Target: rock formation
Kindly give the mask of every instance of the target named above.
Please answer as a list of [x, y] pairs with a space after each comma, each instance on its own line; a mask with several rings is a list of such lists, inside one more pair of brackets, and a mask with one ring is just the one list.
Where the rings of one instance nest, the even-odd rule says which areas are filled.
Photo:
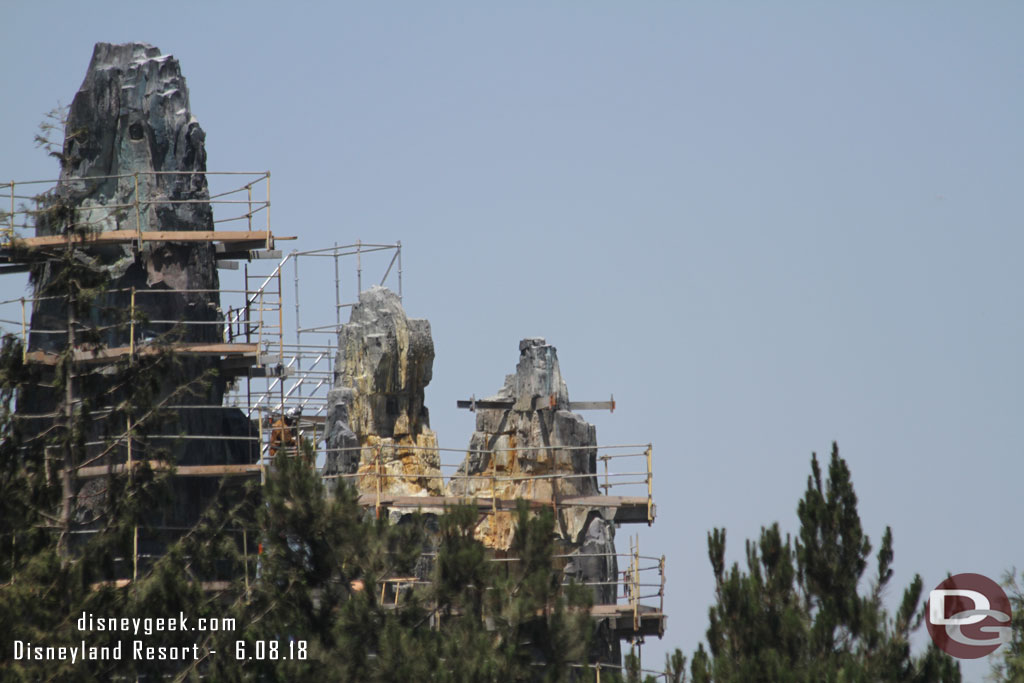
[[[187, 88], [177, 60], [152, 46], [138, 43], [118, 45], [97, 43], [86, 76], [68, 111], [60, 179], [52, 196], [46, 198], [44, 203], [63, 210], [43, 212], [36, 224], [38, 235], [52, 235], [75, 230], [102, 231], [213, 230], [213, 218], [206, 178], [205, 134], [190, 110]], [[94, 310], [128, 310], [132, 286], [137, 289], [136, 304], [151, 321], [217, 322], [218, 318], [218, 279], [212, 243], [173, 244], [164, 242], [144, 242], [139, 249], [129, 244], [80, 249], [77, 258], [110, 276], [109, 291], [94, 302]], [[32, 330], [65, 330], [64, 303], [49, 301], [35, 307]], [[218, 325], [190, 324], [178, 328], [178, 337], [191, 341], [219, 341]], [[67, 342], [63, 334], [33, 332], [32, 348], [58, 351]], [[58, 276], [50, 262], [35, 274], [37, 292], [46, 292], [51, 281]], [[111, 327], [103, 331], [101, 341], [108, 346], [120, 346], [127, 342], [124, 328]], [[155, 323], [136, 332], [143, 339], [170, 332], [174, 323]]]
[[[471, 437], [466, 460], [448, 485], [448, 495], [532, 499], [555, 501], [569, 496], [599, 495], [596, 479], [597, 440], [595, 427], [571, 410], [567, 388], [560, 372], [556, 349], [541, 338], [522, 339], [516, 373], [508, 376], [497, 394], [481, 401], [484, 405], [505, 404], [500, 407], [476, 407], [476, 430]], [[615, 555], [614, 525], [600, 508], [559, 505], [556, 526], [562, 554], [569, 556], [562, 569], [564, 580], [592, 584], [595, 604], [613, 604], [616, 600], [617, 561]], [[510, 547], [514, 530], [514, 514], [500, 511], [486, 515], [477, 528], [477, 538], [500, 554]], [[618, 638], [608, 633], [597, 633], [594, 655], [604, 661], [620, 661]]]
[[361, 293], [348, 322], [339, 330], [334, 387], [329, 391], [326, 432], [327, 456], [323, 474], [330, 478], [346, 477], [363, 494], [440, 495], [442, 486], [436, 435], [429, 428], [428, 411], [424, 404], [424, 389], [431, 379], [434, 350], [428, 320], [407, 318], [396, 294], [383, 287], [375, 287]]
[[[37, 236], [106, 231], [213, 230], [213, 217], [206, 177], [205, 133], [190, 112], [187, 88], [177, 60], [150, 45], [98, 43], [85, 78], [68, 111], [59, 183], [41, 202], [44, 209], [36, 221]], [[106, 287], [89, 302], [87, 315], [75, 315], [76, 342], [111, 348], [128, 346], [131, 327], [126, 322], [135, 288], [135, 345], [161, 339], [170, 342], [221, 342], [222, 330], [214, 246], [207, 242], [175, 243], [146, 241], [140, 243], [74, 246], [73, 259], [95, 277], [106, 279]], [[173, 401], [205, 407], [183, 410], [171, 423], [146, 426], [155, 434], [246, 436], [255, 431], [238, 409], [221, 408], [225, 381], [215, 378], [198, 392]], [[36, 302], [31, 320], [30, 349], [58, 353], [68, 345], [69, 308], [59, 285], [64, 266], [58, 257], [35, 264], [32, 275], [36, 297], [58, 296]], [[258, 454], [253, 442], [210, 439], [171, 443], [159, 458], [173, 458], [180, 466], [254, 462]], [[215, 477], [199, 477], [174, 481], [174, 498], [168, 509], [154, 510], [154, 523], [183, 529], [194, 523], [220, 484]], [[159, 390], [163, 396], [216, 367], [219, 360], [178, 355], [179, 369]], [[19, 410], [31, 413], [50, 412], [63, 399], [40, 385], [18, 395]], [[105, 494], [105, 479], [83, 479], [77, 502], [81, 518], [89, 518], [86, 508]], [[112, 386], [89, 389], [96, 409], [123, 399]], [[123, 426], [96, 423], [90, 438], [121, 431]], [[140, 539], [140, 552], [158, 554], [164, 541]], [[109, 452], [99, 463], [123, 461], [123, 449]], [[147, 458], [146, 452], [135, 452], [136, 459]]]
[[[476, 408], [476, 430], [471, 437], [466, 460], [448, 486], [448, 495], [489, 497], [493, 494], [502, 499], [526, 498], [549, 501], [567, 497], [599, 494], [596, 479], [597, 440], [595, 427], [570, 410], [568, 391], [560, 372], [555, 348], [538, 337], [520, 341], [520, 358], [514, 375], [508, 375], [498, 394], [481, 401], [487, 404], [503, 403], [509, 406]], [[566, 574], [583, 582], [615, 581], [614, 526], [605, 521], [599, 509], [574, 506], [558, 507], [557, 529], [566, 551], [574, 555], [566, 569]], [[486, 517], [477, 528], [477, 535], [486, 545], [500, 551], [510, 547], [513, 530], [513, 513], [500, 511]], [[614, 586], [598, 587], [595, 593], [596, 603], [614, 602]]]

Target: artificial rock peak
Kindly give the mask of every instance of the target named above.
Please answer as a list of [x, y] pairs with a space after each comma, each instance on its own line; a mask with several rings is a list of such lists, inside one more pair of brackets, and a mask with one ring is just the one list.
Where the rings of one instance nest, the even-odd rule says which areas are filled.
[[[520, 356], [515, 374], [507, 376], [500, 392], [484, 401], [509, 403], [509, 408], [479, 408], [476, 412], [476, 429], [470, 440], [467, 459], [449, 485], [449, 495], [490, 497], [492, 489], [499, 498], [551, 498], [597, 494], [596, 472], [597, 439], [595, 427], [570, 410], [568, 390], [560, 372], [556, 349], [541, 338], [526, 338], [519, 343]], [[486, 545], [497, 549], [507, 549], [511, 543], [512, 514], [499, 512], [482, 521], [476, 532]], [[558, 521], [560, 534], [567, 543], [575, 544], [592, 516], [587, 508], [560, 508]]]
[[[178, 61], [150, 45], [97, 43], [85, 77], [68, 110], [58, 185], [41, 203], [58, 211], [43, 211], [36, 223], [37, 236], [84, 232], [213, 230], [213, 216], [206, 176], [205, 134], [190, 110], [188, 92]], [[108, 278], [106, 288], [89, 301], [89, 314], [74, 325], [90, 333], [92, 345], [127, 348], [132, 333], [136, 345], [163, 338], [170, 342], [201, 343], [222, 341], [215, 248], [210, 242], [171, 243], [147, 240], [143, 243], [105, 244], [86, 243], [73, 246], [74, 262]], [[247, 437], [254, 429], [239, 409], [221, 407], [225, 386], [221, 378], [208, 382], [193, 382], [198, 392], [178, 400], [204, 409], [181, 410], [169, 425], [151, 426], [155, 433], [188, 434], [195, 440], [168, 447], [178, 465], [246, 464], [257, 459], [256, 447], [245, 440], [201, 440], [193, 435]], [[66, 263], [55, 259], [32, 266], [36, 301], [31, 322], [30, 350], [59, 352], [68, 344], [69, 308], [58, 287]], [[153, 511], [166, 524], [184, 527], [194, 522], [217, 490], [218, 482], [211, 478], [174, 481], [174, 500], [167, 510]], [[178, 356], [178, 369], [159, 388], [163, 396], [215, 368], [218, 359]], [[19, 410], [35, 413], [49, 412], [62, 398], [40, 384], [19, 394]], [[78, 492], [78, 504], [84, 507], [104, 494], [104, 479], [87, 479]], [[124, 398], [112, 386], [91, 389], [99, 403], [115, 404]], [[142, 551], [159, 554], [162, 541], [140, 539]], [[125, 323], [133, 302], [138, 321], [132, 327]], [[105, 457], [117, 461], [124, 454], [112, 451]], [[99, 434], [102, 424], [91, 427]]]
[[[527, 338], [519, 342], [519, 358], [515, 374], [508, 375], [499, 393], [481, 402], [509, 406], [476, 408], [476, 428], [469, 442], [467, 458], [449, 484], [447, 495], [550, 500], [599, 494], [596, 478], [597, 440], [595, 427], [570, 410], [569, 393], [560, 371], [556, 349], [541, 338]], [[606, 509], [575, 505], [558, 507], [556, 532], [561, 554], [567, 558], [562, 569], [563, 580], [573, 580], [592, 586], [595, 604], [615, 604], [618, 567], [615, 552], [615, 527]], [[500, 510], [484, 516], [476, 527], [476, 537], [499, 554], [510, 548], [514, 532], [514, 514]], [[595, 646], [605, 661], [619, 661], [618, 638], [601, 631]]]
[[361, 293], [348, 322], [339, 329], [334, 387], [329, 391], [326, 440], [328, 451], [324, 472], [328, 476], [358, 474], [354, 483], [362, 493], [374, 493], [379, 485], [382, 492], [404, 495], [440, 495], [442, 486], [436, 434], [430, 429], [428, 411], [424, 404], [424, 391], [431, 378], [434, 350], [428, 320], [407, 318], [397, 294], [384, 287], [374, 287]]
[[[213, 218], [206, 176], [205, 134], [189, 108], [188, 90], [177, 59], [143, 43], [118, 44], [97, 43], [85, 78], [68, 111], [60, 179], [53, 200], [67, 209], [58, 220], [39, 220], [36, 233], [50, 236], [74, 229], [113, 231], [213, 230]], [[154, 294], [138, 296], [135, 303], [151, 320], [212, 322], [218, 320], [218, 278], [212, 244], [175, 244], [148, 241], [136, 249], [129, 244], [91, 248], [78, 254], [80, 259], [110, 274], [110, 291], [95, 303], [97, 308], [128, 309], [130, 288]], [[59, 329], [64, 313], [61, 303], [38, 306], [39, 328]], [[195, 324], [183, 329], [187, 341], [218, 341], [217, 325]], [[35, 347], [53, 350], [64, 344], [64, 338], [35, 335]], [[103, 342], [111, 346], [124, 344], [124, 332], [110, 328]], [[143, 337], [154, 337], [171, 329], [166, 323], [139, 331]], [[38, 280], [41, 291], [56, 274], [48, 265]]]

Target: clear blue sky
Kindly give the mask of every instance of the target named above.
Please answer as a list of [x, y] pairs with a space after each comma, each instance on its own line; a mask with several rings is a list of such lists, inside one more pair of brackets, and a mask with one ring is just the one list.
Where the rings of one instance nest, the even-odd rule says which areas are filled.
[[[454, 409], [456, 399], [492, 393], [515, 365], [520, 337], [544, 336], [557, 347], [572, 398], [593, 401], [614, 392], [620, 409], [593, 415], [601, 443], [654, 442], [659, 519], [641, 534], [644, 550], [668, 555], [667, 639], [645, 648], [645, 664], [657, 664], [667, 646], [692, 651], [704, 633], [714, 583], [705, 550], [708, 529], [727, 526], [730, 559], [742, 558], [743, 541], [776, 519], [792, 533], [813, 450], [825, 458], [834, 439], [851, 466], [866, 530], [877, 543], [887, 523], [894, 528], [896, 573], [888, 599], [893, 603], [916, 572], [929, 590], [950, 572], [978, 572], [998, 579], [1011, 565], [1024, 565], [1019, 524], [1024, 515], [1021, 427], [1024, 337], [1021, 210], [1024, 150], [1024, 4], [1005, 2], [713, 3], [709, 2], [321, 3], [320, 2], [8, 2], [0, 12], [0, 179], [53, 178], [56, 167], [31, 141], [42, 114], [78, 90], [95, 41], [146, 41], [179, 58], [190, 88], [192, 110], [206, 131], [210, 169], [271, 169], [275, 232], [298, 235], [301, 250], [356, 240], [403, 242], [407, 312], [432, 322], [437, 355], [428, 401], [442, 446], [464, 447], [472, 430], [472, 416]], [[0, 282], [3, 299], [23, 291], [15, 275]], [[981, 680], [985, 664], [965, 668], [969, 680]], [[620, 549], [635, 529], [621, 529]]]

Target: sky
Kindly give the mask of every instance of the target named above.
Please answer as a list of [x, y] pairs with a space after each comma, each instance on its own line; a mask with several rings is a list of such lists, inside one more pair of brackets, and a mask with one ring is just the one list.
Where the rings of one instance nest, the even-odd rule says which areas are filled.
[[[617, 399], [616, 412], [588, 413], [602, 444], [653, 442], [657, 520], [652, 527], [619, 529], [620, 552], [638, 532], [643, 552], [667, 556], [667, 634], [644, 647], [644, 666], [657, 666], [671, 647], [691, 654], [704, 635], [714, 594], [705, 538], [713, 527], [728, 529], [727, 561], [743, 561], [743, 542], [774, 521], [795, 535], [812, 452], [826, 460], [834, 440], [852, 470], [862, 521], [876, 548], [888, 524], [894, 532], [895, 572], [887, 598], [892, 609], [916, 573], [929, 591], [949, 573], [976, 572], [997, 579], [1024, 560], [1015, 521], [1024, 518], [1024, 460], [1017, 431], [1024, 403], [1020, 189], [1024, 176], [1024, 54], [1020, 39], [1024, 5], [1008, 2], [522, 2], [352, 3], [183, 1], [169, 3], [8, 1], [0, 11], [0, 179], [55, 178], [56, 164], [31, 142], [40, 119], [58, 103], [68, 104], [84, 77], [94, 42], [147, 41], [179, 59], [190, 90], [192, 111], [206, 132], [209, 169], [272, 171], [272, 230], [299, 238], [280, 247], [309, 249], [353, 242], [402, 242], [405, 310], [431, 322], [437, 359], [426, 399], [442, 447], [465, 448], [474, 422], [455, 400], [494, 393], [516, 365], [520, 338], [543, 335], [556, 349], [573, 400]], [[25, 282], [16, 275], [0, 280], [0, 298], [21, 296]], [[985, 660], [964, 666], [966, 680], [982, 680]], [[302, 303], [304, 313], [319, 305], [315, 283]]]

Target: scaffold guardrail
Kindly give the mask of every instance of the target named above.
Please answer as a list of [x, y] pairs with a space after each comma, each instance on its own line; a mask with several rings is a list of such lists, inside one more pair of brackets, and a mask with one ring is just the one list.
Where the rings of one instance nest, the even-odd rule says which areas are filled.
[[[0, 248], [9, 248], [19, 241], [31, 247], [40, 236], [23, 234], [36, 228], [60, 207], [55, 189], [59, 184], [87, 200], [102, 185], [114, 184], [122, 187], [132, 199], [118, 203], [88, 203], [75, 207], [73, 212], [61, 211], [60, 217], [65, 222], [59, 227], [68, 233], [83, 232], [133, 232], [135, 240], [144, 241], [147, 232], [154, 231], [156, 209], [186, 205], [203, 205], [218, 209], [222, 215], [213, 219], [214, 226], [231, 223], [244, 225], [246, 233], [263, 232], [266, 248], [272, 248], [270, 228], [270, 172], [208, 171], [141, 171], [135, 173], [74, 178], [0, 182], [0, 195], [8, 200], [7, 207], [0, 209]], [[232, 183], [228, 188], [203, 198], [177, 199], [167, 196], [165, 183], [200, 176], [205, 180], [222, 179]], [[30, 188], [41, 187], [46, 188], [34, 194]], [[241, 180], [241, 185], [234, 185], [233, 180]], [[201, 226], [188, 226], [193, 230]]]

